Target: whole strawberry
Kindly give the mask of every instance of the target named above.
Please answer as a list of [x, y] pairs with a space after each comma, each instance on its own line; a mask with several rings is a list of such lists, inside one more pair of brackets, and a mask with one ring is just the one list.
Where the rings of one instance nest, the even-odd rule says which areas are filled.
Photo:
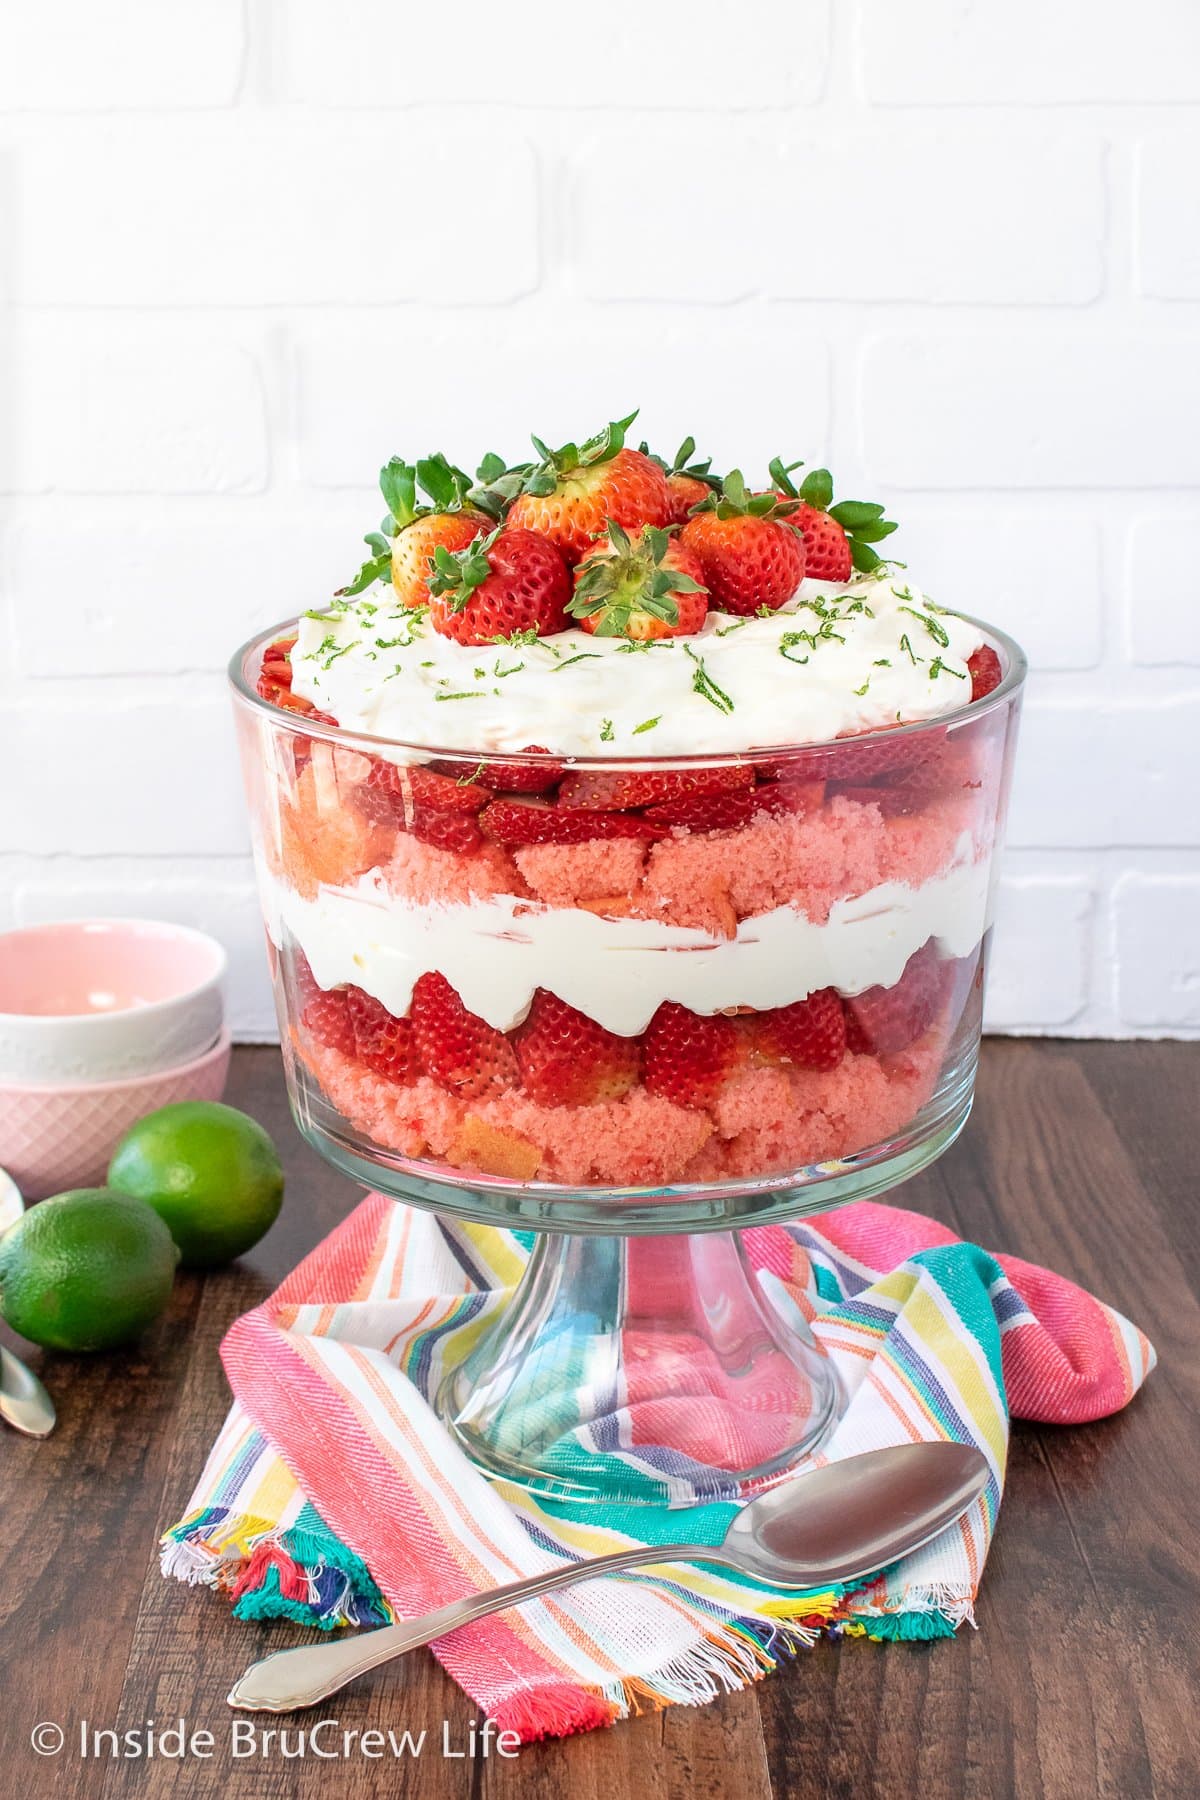
[[483, 646], [516, 632], [533, 630], [542, 637], [565, 629], [565, 607], [571, 592], [570, 575], [556, 546], [538, 532], [503, 526], [455, 553], [440, 545], [434, 553], [433, 571], [429, 579], [430, 619], [436, 631], [464, 645]]
[[773, 493], [753, 495], [747, 491], [741, 471], [735, 469], [725, 478], [720, 495], [711, 494], [700, 509], [691, 514], [680, 535], [680, 544], [698, 557], [712, 602], [727, 612], [751, 616], [761, 605], [775, 611], [793, 597], [806, 573], [805, 541], [790, 521], [797, 502], [781, 499]]
[[621, 636], [639, 641], [680, 636], [700, 631], [707, 613], [708, 597], [699, 560], [661, 529], [646, 525], [634, 541], [617, 522], [609, 520], [607, 537], [599, 541], [576, 567], [574, 595], [566, 609], [587, 632], [600, 636]]
[[[428, 582], [435, 551], [440, 547], [450, 551], [461, 550], [494, 523], [483, 511], [467, 503], [469, 478], [439, 454], [411, 465], [394, 456], [380, 472], [380, 487], [389, 508], [379, 532], [367, 534], [365, 541], [376, 554], [362, 565], [355, 579], [337, 592], [349, 597], [365, 591], [373, 582], [391, 577], [400, 605], [410, 609], [423, 608], [428, 600]], [[418, 484], [428, 496], [431, 505], [417, 502]]]
[[666, 526], [672, 508], [665, 473], [647, 454], [624, 447], [624, 435], [636, 413], [581, 444], [569, 443], [554, 451], [537, 438], [532, 439], [542, 461], [530, 470], [508, 514], [508, 525], [533, 530], [553, 540], [573, 567], [612, 521], [634, 533], [645, 525]]
[[647, 455], [664, 471], [670, 496], [670, 515], [667, 523], [684, 524], [693, 507], [704, 502], [712, 492], [720, 486], [719, 478], [711, 474], [711, 458], [693, 462], [696, 448], [695, 441], [690, 435], [682, 443], [673, 462], [669, 465], [650, 453], [648, 445], [644, 441], [639, 448]]
[[838, 583], [849, 582], [854, 569], [868, 574], [882, 561], [872, 547], [897, 529], [896, 523], [885, 519], [882, 505], [855, 501], [833, 502], [833, 482], [828, 469], [813, 469], [797, 489], [790, 477], [799, 464], [783, 465], [778, 457], [769, 464], [771, 477], [782, 499], [799, 501], [789, 521], [804, 533], [807, 578]]

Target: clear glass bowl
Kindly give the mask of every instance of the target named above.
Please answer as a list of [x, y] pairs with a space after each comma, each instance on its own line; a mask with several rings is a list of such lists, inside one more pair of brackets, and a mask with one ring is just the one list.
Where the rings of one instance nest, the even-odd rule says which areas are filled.
[[[458, 1217], [588, 1237], [540, 1244], [506, 1323], [447, 1384], [442, 1412], [480, 1463], [543, 1492], [584, 1496], [597, 1393], [620, 1394], [631, 1333], [648, 1361], [646, 1293], [672, 1294], [673, 1315], [658, 1320], [683, 1399], [721, 1387], [726, 1453], [697, 1455], [684, 1427], [663, 1449], [679, 1499], [742, 1491], [793, 1466], [833, 1418], [836, 1390], [800, 1318], [767, 1296], [736, 1242], [632, 1246], [638, 1235], [727, 1231], [882, 1193], [933, 1159], [955, 1138], [969, 1114], [978, 1050], [993, 898], [1025, 664], [1016, 644], [985, 626], [1003, 669], [994, 692], [939, 719], [826, 743], [704, 757], [576, 759], [447, 750], [362, 736], [259, 697], [263, 652], [290, 632], [284, 625], [255, 639], [234, 656], [231, 675], [290, 1096], [301, 1131], [333, 1164], [369, 1185]], [[762, 1407], [753, 1385], [770, 1369], [778, 1441], [747, 1447], [743, 1422]], [[548, 1369], [590, 1371], [539, 1437]], [[779, 1403], [778, 1369], [792, 1370], [791, 1396]]]
[[[824, 744], [720, 757], [560, 762], [546, 756], [469, 756], [356, 736], [264, 702], [254, 688], [270, 632], [240, 651], [231, 671], [288, 1077], [301, 1128], [339, 1165], [370, 1183], [390, 1176], [429, 1204], [467, 1217], [616, 1231], [697, 1229], [820, 1207], [889, 1187], [945, 1146], [966, 1118], [976, 1061], [992, 899], [1024, 663], [1015, 646], [995, 634], [1008, 668], [988, 698], [936, 721]], [[589, 812], [614, 837], [514, 844], [558, 829], [541, 811], [554, 792], [573, 801], [569, 833], [590, 831]]]

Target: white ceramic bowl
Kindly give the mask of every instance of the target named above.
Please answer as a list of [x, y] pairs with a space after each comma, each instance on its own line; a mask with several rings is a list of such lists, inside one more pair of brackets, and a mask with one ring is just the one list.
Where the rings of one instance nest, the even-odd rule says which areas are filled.
[[0, 933], [0, 1083], [47, 1083], [62, 1087], [128, 1080], [195, 1062], [216, 1044], [223, 1030], [223, 981], [227, 959], [220, 943], [200, 931], [164, 922], [122, 919], [98, 919], [47, 923]]

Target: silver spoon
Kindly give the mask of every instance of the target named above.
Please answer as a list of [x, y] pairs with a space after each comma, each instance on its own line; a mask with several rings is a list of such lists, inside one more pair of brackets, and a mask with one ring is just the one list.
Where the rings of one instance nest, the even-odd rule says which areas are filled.
[[0, 1344], [0, 1417], [18, 1431], [36, 1438], [45, 1438], [56, 1426], [56, 1413], [49, 1395], [39, 1378], [14, 1354]]
[[984, 1456], [972, 1446], [941, 1442], [905, 1445], [866, 1453], [827, 1465], [761, 1494], [737, 1513], [719, 1545], [687, 1543], [639, 1546], [579, 1563], [566, 1564], [542, 1574], [460, 1600], [427, 1615], [366, 1633], [275, 1653], [247, 1668], [228, 1696], [229, 1705], [243, 1710], [281, 1712], [312, 1706], [371, 1669], [491, 1613], [606, 1573], [672, 1562], [708, 1562], [731, 1567], [776, 1587], [813, 1588], [860, 1578], [885, 1567], [924, 1544], [952, 1524], [984, 1490], [990, 1473]]
[[[39, 1438], [49, 1435], [56, 1425], [55, 1409], [42, 1383], [20, 1359], [0, 1345], [0, 1416], [18, 1431]], [[15, 1183], [5, 1170], [0, 1169], [0, 1237], [22, 1216], [25, 1204]]]

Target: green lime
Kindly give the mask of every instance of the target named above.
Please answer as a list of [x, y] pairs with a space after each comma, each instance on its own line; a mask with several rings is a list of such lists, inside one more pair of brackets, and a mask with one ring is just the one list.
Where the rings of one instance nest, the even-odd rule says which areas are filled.
[[196, 1101], [168, 1105], [144, 1117], [121, 1139], [109, 1166], [110, 1186], [147, 1202], [159, 1214], [179, 1247], [184, 1268], [209, 1269], [226, 1264], [258, 1242], [277, 1217], [282, 1202], [284, 1181], [279, 1159], [269, 1135], [250, 1116], [220, 1103]]
[[166, 1227], [150, 1207], [132, 1196], [105, 1189], [73, 1190], [34, 1206], [13, 1223], [0, 1239], [0, 1311], [8, 1324], [22, 1336], [45, 1347], [67, 1351], [103, 1350], [135, 1339], [164, 1310], [170, 1295], [179, 1253]]

